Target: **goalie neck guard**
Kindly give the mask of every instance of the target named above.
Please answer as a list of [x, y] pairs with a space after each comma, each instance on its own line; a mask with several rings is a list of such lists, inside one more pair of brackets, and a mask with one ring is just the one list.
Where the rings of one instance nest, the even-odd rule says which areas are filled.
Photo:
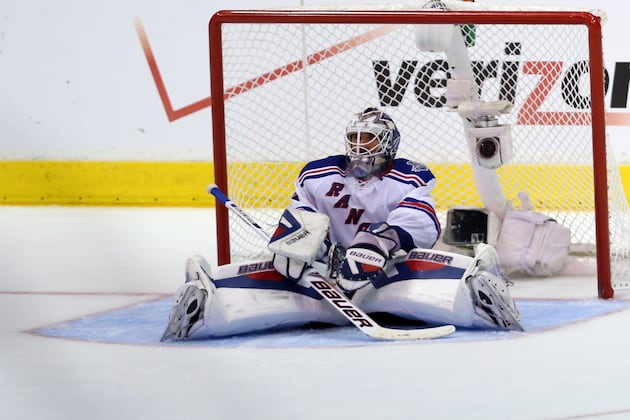
[[345, 139], [346, 153], [349, 164], [349, 174], [361, 180], [365, 180], [383, 171], [395, 159], [400, 140], [400, 134], [394, 122], [390, 116], [374, 107], [369, 107], [356, 115], [347, 126]]

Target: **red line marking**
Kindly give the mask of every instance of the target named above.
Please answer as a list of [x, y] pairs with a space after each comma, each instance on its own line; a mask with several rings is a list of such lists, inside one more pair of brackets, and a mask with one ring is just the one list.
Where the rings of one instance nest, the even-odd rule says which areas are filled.
[[211, 106], [211, 98], [207, 97], [178, 109], [174, 109], [171, 102], [164, 82], [158, 67], [147, 36], [143, 26], [139, 19], [135, 19], [134, 22], [136, 30], [138, 36], [158, 92], [169, 121], [172, 122], [180, 118], [184, 117], [207, 107]]
[[[324, 60], [368, 42], [395, 30], [399, 26], [393, 25], [388, 26], [382, 26], [350, 39], [321, 50], [306, 57], [306, 64], [311, 65], [316, 64]], [[224, 96], [225, 100], [258, 87], [275, 80], [300, 70], [304, 68], [304, 60], [297, 60], [271, 71], [230, 88], [225, 91]]]
[[0, 295], [37, 295], [60, 296], [117, 296], [160, 297], [172, 296], [172, 293], [135, 292], [110, 292], [102, 291], [100, 292], [96, 291], [92, 292], [62, 291], [0, 291]]
[[[139, 19], [134, 19], [134, 25], [161, 100], [169, 121], [171, 122], [211, 106], [211, 97], [207, 97], [178, 109], [174, 109], [171, 102], [164, 82], [160, 72], [143, 26]], [[348, 40], [339, 43], [310, 55], [305, 59], [308, 65], [315, 64], [343, 52], [361, 45], [396, 29], [398, 26], [390, 25], [380, 27]], [[304, 67], [304, 60], [298, 60], [227, 89], [224, 94], [225, 100], [243, 93], [300, 70]]]

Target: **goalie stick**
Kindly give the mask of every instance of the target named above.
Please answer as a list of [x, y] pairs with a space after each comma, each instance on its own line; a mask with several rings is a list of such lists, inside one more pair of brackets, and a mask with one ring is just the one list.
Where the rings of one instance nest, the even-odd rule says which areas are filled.
[[[316, 271], [316, 267], [303, 277], [315, 291], [357, 328], [370, 337], [383, 340], [407, 340], [430, 339], [446, 336], [455, 332], [455, 326], [451, 325], [416, 329], [400, 329], [384, 327], [379, 325], [342, 293], [336, 290], [327, 279]], [[243, 221], [257, 232], [260, 236], [268, 242], [271, 236], [242, 209], [221, 191], [216, 184], [209, 184], [206, 191], [212, 195], [227, 208], [232, 211]], [[321, 262], [316, 264], [322, 266]]]

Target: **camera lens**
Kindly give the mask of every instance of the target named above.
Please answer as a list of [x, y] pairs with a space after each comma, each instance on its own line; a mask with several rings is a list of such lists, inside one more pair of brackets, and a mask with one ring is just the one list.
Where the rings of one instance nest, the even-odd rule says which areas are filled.
[[480, 139], [477, 146], [478, 154], [482, 157], [487, 159], [493, 157], [497, 153], [498, 149], [499, 141], [497, 137], [489, 137]]

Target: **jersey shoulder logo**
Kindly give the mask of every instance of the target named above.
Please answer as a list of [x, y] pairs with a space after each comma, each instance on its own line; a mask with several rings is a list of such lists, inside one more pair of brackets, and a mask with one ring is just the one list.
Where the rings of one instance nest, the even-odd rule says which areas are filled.
[[406, 164], [410, 166], [412, 172], [416, 172], [427, 171], [428, 169], [429, 168], [425, 165], [421, 163], [411, 161], [407, 161]]

